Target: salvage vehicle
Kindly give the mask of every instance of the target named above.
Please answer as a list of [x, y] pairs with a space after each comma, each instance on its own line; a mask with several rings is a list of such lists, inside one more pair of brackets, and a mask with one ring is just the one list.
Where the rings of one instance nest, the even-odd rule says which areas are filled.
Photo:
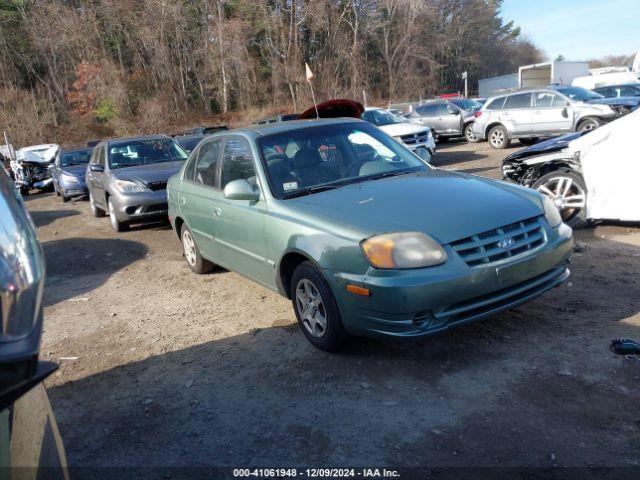
[[84, 196], [88, 194], [85, 180], [86, 172], [86, 167], [91, 157], [92, 148], [83, 147], [74, 149], [63, 149], [59, 150], [54, 163], [49, 165], [50, 174], [52, 178], [55, 194], [61, 198], [62, 202], [68, 202], [72, 197]]
[[572, 248], [572, 230], [562, 222], [553, 201], [535, 191], [480, 177], [433, 168], [376, 127], [359, 119], [342, 118], [284, 122], [215, 134], [202, 141], [176, 176], [168, 183], [169, 220], [181, 241], [187, 266], [198, 275], [211, 271], [215, 264], [237, 272], [289, 298], [302, 331], [312, 344], [327, 351], [337, 349], [349, 334], [401, 338], [426, 336], [520, 305], [563, 283], [569, 277], [568, 263]]
[[102, 217], [108, 212], [114, 230], [118, 232], [127, 230], [131, 223], [139, 223], [166, 217], [167, 213], [167, 200], [166, 187], [168, 178], [178, 171], [188, 155], [173, 139], [164, 135], [153, 135], [136, 137], [113, 139], [100, 142], [93, 151], [86, 173], [87, 184], [92, 215], [96, 217]]
[[551, 137], [575, 131], [591, 130], [619, 116], [612, 106], [588, 103], [576, 97], [572, 98], [561, 91], [557, 91], [552, 88], [540, 89], [528, 90], [499, 95], [489, 98], [480, 111], [475, 112], [474, 134], [481, 139], [487, 139], [492, 148], [503, 149], [509, 146], [512, 139], [517, 138], [524, 144], [535, 143], [541, 137]]
[[558, 85], [549, 87], [563, 94], [574, 101], [579, 101], [591, 104], [608, 105], [617, 113], [617, 118], [627, 114], [636, 109], [640, 104], [640, 98], [631, 96], [619, 97], [606, 97], [596, 92], [579, 87]]
[[640, 198], [637, 193], [636, 182], [640, 175], [640, 164], [637, 160], [637, 140], [634, 136], [640, 123], [640, 109], [595, 130], [573, 133], [545, 141], [507, 156], [502, 163], [502, 173], [504, 178], [536, 190], [550, 198], [559, 210], [564, 222], [575, 228], [582, 227], [594, 220], [640, 221]]
[[640, 97], [640, 82], [636, 83], [632, 83], [617, 85], [605, 86], [594, 88], [593, 91], [601, 95], [606, 98], [631, 97]]
[[67, 463], [63, 445], [43, 381], [57, 369], [56, 363], [40, 361], [39, 348], [43, 325], [43, 293], [45, 270], [43, 255], [34, 230], [23, 203], [3, 169], [0, 169], [0, 298], [2, 309], [0, 328], [0, 470], [2, 478], [45, 478], [68, 479]]
[[181, 134], [177, 135], [174, 135], [173, 138], [183, 149], [186, 153], [190, 153], [206, 135], [202, 134]]
[[474, 101], [467, 99], [456, 99], [459, 105], [449, 100], [443, 100], [433, 101], [416, 107], [411, 113], [406, 116], [410, 121], [433, 127], [436, 133], [438, 141], [446, 141], [451, 138], [464, 137], [469, 142], [474, 143], [480, 140], [474, 134], [472, 128], [475, 118], [474, 113], [482, 107]]
[[385, 109], [372, 107], [366, 107], [360, 118], [371, 123], [379, 128], [384, 132], [406, 146], [410, 150], [428, 162], [430, 161], [436, 150], [434, 135], [434, 131], [430, 127], [409, 122], [407, 119], [393, 114], [389, 111]]
[[58, 144], [44, 144], [21, 148], [17, 151], [15, 160], [12, 160], [10, 164], [15, 184], [22, 195], [28, 195], [31, 189], [50, 190], [54, 184], [48, 167], [54, 161], [59, 149]]

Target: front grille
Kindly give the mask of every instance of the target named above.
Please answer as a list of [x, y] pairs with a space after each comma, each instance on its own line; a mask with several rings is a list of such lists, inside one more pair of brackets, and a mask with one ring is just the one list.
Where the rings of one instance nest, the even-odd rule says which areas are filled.
[[403, 142], [408, 145], [412, 145], [423, 144], [427, 142], [429, 137], [429, 130], [424, 131], [413, 134], [403, 135], [400, 137]]
[[168, 210], [168, 204], [166, 203], [162, 203], [160, 204], [153, 204], [148, 206], [146, 210], [146, 212], [163, 212]]
[[156, 182], [152, 182], [147, 184], [147, 186], [150, 190], [155, 191], [161, 190], [165, 190], [167, 185], [167, 181], [160, 181]]
[[470, 267], [482, 266], [532, 250], [544, 244], [545, 240], [544, 230], [540, 221], [540, 217], [534, 217], [475, 235], [450, 243], [450, 245]]

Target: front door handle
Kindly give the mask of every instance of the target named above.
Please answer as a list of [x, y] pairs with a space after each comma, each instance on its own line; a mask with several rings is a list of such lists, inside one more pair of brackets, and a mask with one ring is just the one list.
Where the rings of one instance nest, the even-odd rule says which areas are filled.
[[213, 210], [214, 217], [215, 216], [221, 216], [222, 214], [222, 209], [215, 207]]
[[182, 206], [186, 205], [186, 199], [183, 197], [180, 198], [180, 203]]

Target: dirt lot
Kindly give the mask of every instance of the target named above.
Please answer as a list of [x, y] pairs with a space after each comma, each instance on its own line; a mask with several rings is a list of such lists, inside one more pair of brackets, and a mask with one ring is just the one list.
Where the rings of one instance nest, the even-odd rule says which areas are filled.
[[[312, 348], [299, 331], [289, 302], [234, 273], [219, 271], [207, 276], [191, 275], [182, 258], [178, 239], [166, 225], [153, 225], [115, 235], [107, 219], [91, 218], [86, 200], [64, 204], [48, 193], [26, 199], [47, 257], [46, 320], [42, 349], [44, 359], [60, 362], [61, 368], [48, 382], [49, 392], [72, 466], [384, 466], [640, 466], [640, 361], [611, 354], [607, 346], [613, 337], [640, 337], [640, 228], [623, 225], [601, 226], [575, 233], [581, 250], [575, 254], [571, 282], [524, 306], [479, 323], [411, 344], [356, 339], [340, 354], [327, 354]], [[443, 144], [433, 164], [495, 178], [502, 153], [491, 150], [487, 145]]]

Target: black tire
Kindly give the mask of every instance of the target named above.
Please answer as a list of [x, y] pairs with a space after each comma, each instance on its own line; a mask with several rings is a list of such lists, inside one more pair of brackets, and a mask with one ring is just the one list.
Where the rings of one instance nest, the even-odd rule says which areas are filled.
[[61, 194], [59, 194], [63, 203], [65, 203], [69, 202], [70, 198], [71, 197], [64, 196], [66, 195], [59, 193]]
[[54, 187], [54, 191], [56, 195], [56, 196], [60, 197], [61, 195], [61, 194], [57, 187], [55, 182], [53, 183]]
[[20, 186], [19, 191], [22, 197], [23, 196], [28, 196], [30, 192], [30, 189], [26, 187], [21, 187]]
[[[213, 263], [203, 258], [200, 253], [194, 238], [190, 230], [187, 225], [183, 223], [180, 233], [180, 237], [183, 251], [183, 255], [188, 266], [195, 274], [206, 274], [211, 272], [214, 267]], [[190, 239], [192, 243], [192, 249], [189, 245], [188, 239]]]
[[570, 170], [562, 169], [544, 175], [536, 180], [531, 187], [554, 199], [547, 191], [555, 192], [558, 185], [559, 179], [565, 179], [564, 182], [570, 180], [571, 182], [569, 190], [571, 194], [582, 194], [585, 204], [585, 206], [579, 209], [573, 209], [569, 208], [561, 210], [561, 215], [565, 223], [574, 229], [583, 228], [590, 224], [586, 217], [586, 194], [587, 190], [583, 177], [578, 173]]
[[[310, 262], [306, 261], [297, 266], [292, 276], [290, 289], [293, 308], [300, 327], [307, 338], [315, 347], [327, 351], [337, 351], [348, 337], [341, 320], [336, 300], [328, 283], [325, 279], [321, 271]], [[319, 296], [319, 304], [315, 305], [313, 313], [306, 315], [301, 314], [298, 296], [298, 287], [302, 291], [309, 286], [310, 296], [314, 290]], [[320, 329], [321, 318], [324, 312], [325, 327]], [[314, 321], [314, 326], [311, 326], [310, 321]]]
[[440, 135], [439, 134], [436, 138], [436, 141], [439, 143], [446, 143], [449, 141], [449, 137], [444, 136]]
[[577, 127], [577, 131], [583, 131], [592, 130], [597, 128], [603, 124], [600, 119], [593, 117], [588, 117], [581, 120]]
[[508, 133], [505, 127], [501, 125], [496, 125], [490, 129], [487, 139], [492, 148], [497, 149], [505, 149], [509, 147], [511, 141], [509, 137]]
[[520, 138], [519, 141], [522, 145], [528, 146], [536, 144], [539, 140], [539, 137], [534, 137], [530, 138]]
[[473, 121], [472, 123], [467, 124], [464, 129], [464, 134], [465, 140], [469, 143], [477, 143], [481, 140], [474, 134], [473, 133], [472, 129], [473, 125]]
[[109, 216], [113, 229], [117, 232], [121, 232], [129, 230], [129, 225], [127, 222], [123, 222], [118, 220], [113, 205], [111, 198], [108, 198], [108, 202]]
[[91, 213], [93, 217], [100, 218], [105, 216], [106, 212], [95, 204], [95, 201], [90, 191], [89, 193], [89, 198]]

